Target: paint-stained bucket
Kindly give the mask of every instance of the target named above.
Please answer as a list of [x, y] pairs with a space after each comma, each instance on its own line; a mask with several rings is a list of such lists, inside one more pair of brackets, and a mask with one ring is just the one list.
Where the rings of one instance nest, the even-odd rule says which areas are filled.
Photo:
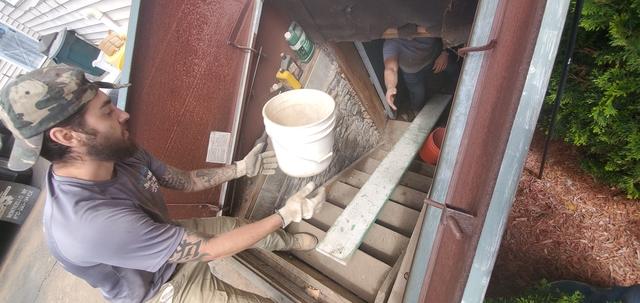
[[285, 92], [274, 97], [265, 104], [262, 111], [266, 131], [272, 141], [280, 169], [288, 175], [295, 177], [308, 177], [319, 174], [328, 167], [332, 159], [334, 138], [333, 132], [335, 125], [335, 102], [333, 98], [322, 91], [311, 89], [298, 89]]

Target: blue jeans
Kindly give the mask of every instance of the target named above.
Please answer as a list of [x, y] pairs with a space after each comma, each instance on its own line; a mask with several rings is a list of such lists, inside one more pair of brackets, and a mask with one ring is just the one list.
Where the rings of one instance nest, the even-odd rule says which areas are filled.
[[[401, 70], [402, 75], [406, 86], [409, 92], [410, 108], [415, 111], [419, 111], [424, 105], [426, 101], [426, 83], [427, 75], [433, 73], [433, 61], [416, 73], [408, 73]], [[457, 70], [456, 56], [450, 52], [447, 67], [439, 74], [444, 74], [448, 81], [455, 81]]]
[[403, 78], [406, 86], [409, 92], [410, 108], [415, 111], [420, 110], [423, 106], [425, 102], [426, 94], [426, 73], [432, 69], [432, 64], [429, 64], [416, 73], [409, 73], [402, 71]]

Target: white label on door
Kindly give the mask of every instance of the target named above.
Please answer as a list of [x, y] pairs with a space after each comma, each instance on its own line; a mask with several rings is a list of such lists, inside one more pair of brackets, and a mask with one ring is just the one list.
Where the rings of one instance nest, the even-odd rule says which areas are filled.
[[231, 133], [227, 132], [221, 132], [213, 131], [210, 133], [206, 161], [206, 162], [213, 163], [217, 163], [226, 164], [228, 156], [230, 139], [231, 139]]

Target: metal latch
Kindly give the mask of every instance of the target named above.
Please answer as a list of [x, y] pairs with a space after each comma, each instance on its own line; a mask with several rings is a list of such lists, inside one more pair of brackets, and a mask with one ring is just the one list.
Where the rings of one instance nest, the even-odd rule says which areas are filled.
[[425, 203], [429, 205], [442, 210], [443, 212], [443, 216], [441, 220], [441, 224], [445, 226], [449, 226], [457, 239], [460, 240], [466, 234], [471, 234], [474, 225], [476, 217], [473, 215], [463, 211], [450, 207], [445, 204], [436, 202], [426, 197]]

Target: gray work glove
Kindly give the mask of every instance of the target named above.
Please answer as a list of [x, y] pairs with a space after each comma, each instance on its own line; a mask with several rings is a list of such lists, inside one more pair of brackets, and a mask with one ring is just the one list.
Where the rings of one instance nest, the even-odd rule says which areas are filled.
[[261, 153], [264, 143], [260, 143], [255, 146], [242, 160], [235, 162], [236, 166], [236, 174], [235, 179], [243, 176], [254, 177], [260, 173], [266, 175], [271, 175], [275, 173], [275, 170], [278, 166], [274, 151], [268, 151]]
[[303, 219], [310, 219], [321, 207], [326, 197], [326, 192], [324, 187], [318, 188], [314, 197], [308, 198], [307, 197], [315, 188], [314, 182], [310, 182], [289, 198], [286, 202], [284, 207], [280, 208], [277, 212], [282, 218], [283, 222], [283, 228], [292, 222], [299, 222]]

